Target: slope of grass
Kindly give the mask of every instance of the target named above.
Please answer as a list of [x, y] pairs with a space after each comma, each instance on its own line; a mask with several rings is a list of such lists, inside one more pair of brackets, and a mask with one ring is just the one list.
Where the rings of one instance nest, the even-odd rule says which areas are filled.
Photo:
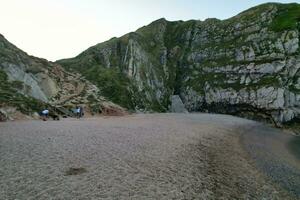
[[[163, 107], [167, 108], [169, 102], [168, 97], [173, 94], [179, 94], [184, 85], [185, 78], [191, 77], [194, 71], [201, 72], [201, 68], [208, 67], [212, 68], [230, 65], [235, 66], [249, 64], [255, 62], [255, 64], [271, 63], [277, 59], [273, 57], [262, 57], [277, 50], [270, 48], [279, 34], [270, 34], [270, 38], [264, 40], [265, 45], [253, 45], [253, 41], [247, 41], [249, 34], [259, 34], [261, 30], [256, 30], [254, 23], [258, 23], [261, 29], [268, 28], [278, 31], [288, 30], [296, 28], [300, 18], [300, 4], [292, 4], [266, 3], [249, 9], [234, 17], [224, 20], [210, 19], [203, 21], [194, 20], [170, 22], [164, 19], [158, 20], [120, 38], [114, 38], [106, 42], [93, 46], [74, 58], [58, 61], [65, 69], [78, 71], [100, 88], [103, 95], [113, 102], [130, 109], [143, 106], [147, 108], [154, 107], [156, 111]], [[206, 81], [217, 87], [226, 88], [230, 87], [238, 90], [242, 88], [256, 88], [271, 85], [277, 86], [281, 83], [274, 77], [265, 77], [257, 83], [248, 85], [238, 83], [228, 83], [226, 74], [208, 73], [190, 80], [187, 84], [200, 93], [202, 92]], [[137, 53], [132, 57], [134, 65], [138, 70], [140, 78], [138, 83], [127, 73], [129, 64], [123, 61], [128, 60], [131, 48]], [[237, 61], [235, 51], [240, 48], [246, 54], [250, 52], [250, 46], [255, 52], [256, 56], [255, 60], [248, 59]], [[159, 100], [155, 98], [155, 88], [151, 87], [155, 81], [162, 83], [165, 88], [165, 94]], [[273, 23], [270, 25], [268, 20], [261, 20], [262, 13], [273, 13], [274, 17]], [[208, 55], [194, 61], [191, 56], [193, 52]], [[238, 31], [237, 25], [241, 26], [245, 31]], [[136, 91], [137, 87], [144, 91]], [[133, 45], [128, 41], [135, 41]], [[277, 13], [273, 12], [277, 8]]]
[[87, 79], [91, 80], [93, 82], [100, 88], [101, 92], [102, 96], [103, 95], [113, 102], [118, 104], [127, 108], [133, 108], [133, 103], [129, 97], [131, 96], [129, 88], [130, 88], [130, 80], [119, 71], [115, 68], [111, 69], [104, 68], [100, 66], [93, 66], [83, 73]]
[[281, 5], [278, 6], [278, 14], [275, 18], [271, 25], [272, 30], [277, 31], [281, 31], [295, 29], [299, 26], [300, 18], [300, 5], [295, 3], [291, 4]]

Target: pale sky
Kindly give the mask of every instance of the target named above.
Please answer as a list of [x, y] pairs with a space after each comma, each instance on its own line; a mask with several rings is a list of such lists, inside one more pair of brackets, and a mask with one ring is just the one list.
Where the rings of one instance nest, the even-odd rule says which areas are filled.
[[[269, 2], [264, 0], [152, 0], [0, 0], [0, 33], [4, 35], [8, 40], [29, 54], [47, 59], [53, 61], [64, 58], [74, 57], [89, 47], [96, 44], [107, 40], [113, 37], [119, 37], [129, 32], [133, 31], [155, 20], [163, 17], [170, 21], [181, 20], [214, 18], [225, 19], [233, 16], [249, 8], [262, 3]], [[272, 0], [272, 2], [277, 2], [288, 3], [295, 2], [300, 3], [300, 0], [289, 1], [285, 0], [278, 1]]]

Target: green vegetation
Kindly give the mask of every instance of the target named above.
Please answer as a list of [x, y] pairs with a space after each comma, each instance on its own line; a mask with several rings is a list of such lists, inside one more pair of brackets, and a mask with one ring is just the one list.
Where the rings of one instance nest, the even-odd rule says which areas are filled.
[[11, 86], [16, 89], [22, 90], [24, 87], [24, 83], [20, 81], [12, 81]]
[[289, 90], [295, 93], [300, 93], [300, 89], [296, 88], [294, 85], [290, 85], [289, 88]]
[[130, 85], [130, 80], [125, 76], [116, 68], [112, 68], [108, 69], [100, 66], [95, 66], [91, 67], [86, 71], [83, 73], [85, 77], [95, 83], [100, 89], [101, 90], [101, 94], [103, 95], [113, 102], [118, 104], [127, 108], [132, 108], [134, 107], [133, 103], [130, 98], [132, 95], [130, 91], [131, 83]]
[[27, 97], [17, 92], [17, 90], [12, 87], [12, 83], [8, 81], [6, 73], [2, 70], [0, 68], [0, 106], [11, 106], [15, 107], [20, 111], [25, 114], [31, 114], [34, 112], [38, 112], [46, 106], [46, 104], [33, 98], [29, 97]]
[[299, 27], [300, 17], [300, 5], [295, 3], [291, 4], [281, 5], [278, 5], [278, 14], [272, 23], [271, 28], [272, 30], [277, 31], [281, 31], [295, 29], [298, 27]]
[[212, 72], [214, 73], [204, 73], [196, 78], [190, 79], [186, 84], [191, 87], [200, 94], [204, 96], [204, 92], [205, 84], [208, 83], [211, 87], [224, 89], [231, 88], [235, 90], [235, 91], [239, 91], [242, 89], [248, 89], [246, 90], [252, 89], [256, 90], [263, 87], [270, 87], [268, 86], [277, 87], [281, 87], [282, 83], [280, 82], [278, 77], [270, 76], [265, 76], [261, 78], [258, 82], [252, 82], [247, 85], [243, 84], [240, 83], [240, 80], [235, 80], [235, 82], [229, 83], [228, 82], [230, 76], [230, 72], [229, 74], [222, 73], [218, 73]]
[[289, 90], [295, 93], [300, 93], [300, 89], [296, 87], [296, 85], [298, 82], [299, 76], [294, 76], [294, 77], [291, 81], [291, 83], [289, 87]]
[[280, 87], [282, 83], [280, 81], [278, 77], [275, 77], [271, 75], [272, 76], [265, 76], [260, 79], [257, 83], [253, 83], [252, 85], [257, 88], [264, 86], [267, 86]]
[[[97, 85], [101, 92], [101, 94], [109, 100], [130, 110], [141, 109], [160, 111], [165, 111], [164, 105], [168, 105], [164, 99], [162, 102], [157, 102], [155, 98], [155, 93], [151, 87], [145, 87], [141, 92], [137, 87], [142, 83], [136, 83], [135, 79], [130, 77], [127, 75], [128, 67], [128, 63], [124, 63], [125, 56], [128, 62], [132, 47], [128, 45], [130, 39], [138, 43], [139, 46], [133, 45], [134, 51], [138, 51], [140, 47], [147, 56], [147, 63], [143, 63], [143, 59], [138, 61], [133, 60], [133, 64], [139, 68], [139, 74], [142, 78], [142, 81], [146, 81], [146, 74], [151, 76], [155, 75], [157, 80], [162, 80], [165, 78], [163, 69], [158, 58], [161, 56], [162, 50], [162, 46], [158, 43], [152, 40], [155, 33], [146, 28], [142, 28], [139, 33], [130, 33], [120, 38], [115, 38], [107, 42], [95, 46], [88, 49], [73, 59], [69, 59], [58, 61], [62, 66], [68, 70], [74, 70], [79, 72], [96, 85]], [[148, 99], [146, 94], [150, 94], [151, 99]], [[152, 42], [154, 46], [148, 45]], [[109, 64], [108, 66], [107, 60], [109, 60]], [[148, 69], [151, 65], [151, 70]]]
[[[258, 64], [270, 63], [283, 58], [273, 53], [285, 54], [284, 50], [278, 49], [275, 44], [281, 35], [280, 33], [270, 34], [265, 37], [260, 36], [267, 27], [277, 31], [296, 29], [300, 19], [300, 4], [288, 4], [266, 3], [247, 10], [232, 18], [225, 20], [210, 19], [203, 21], [194, 20], [170, 22], [164, 19], [158, 20], [120, 38], [115, 38], [90, 48], [75, 58], [59, 61], [66, 69], [78, 71], [100, 88], [101, 94], [114, 102], [129, 109], [142, 108], [149, 110], [164, 111], [169, 104], [169, 97], [173, 94], [180, 94], [185, 86], [190, 86], [201, 95], [204, 91], [205, 83], [208, 82], [212, 87], [225, 88], [232, 88], [236, 90], [247, 89], [255, 89], [265, 86], [283, 87], [283, 81], [278, 77], [267, 76], [263, 77], [256, 83], [240, 84], [240, 75], [229, 72], [227, 73], [216, 70], [209, 73], [202, 72], [202, 68], [212, 68], [231, 65], [233, 67], [246, 67], [253, 63]], [[133, 52], [133, 65], [138, 68], [139, 75], [138, 84], [134, 78], [127, 75], [128, 71], [128, 61]], [[262, 13], [274, 15], [274, 19], [270, 27], [269, 20], [262, 20]], [[157, 100], [155, 91], [164, 86], [164, 93], [161, 99]], [[238, 52], [243, 52], [248, 58], [237, 60]], [[158, 88], [153, 88], [153, 81], [158, 82]], [[129, 45], [129, 41], [133, 41], [133, 46]], [[136, 89], [142, 84], [142, 88]], [[275, 9], [279, 10], [274, 14]]]
[[226, 74], [222, 73], [206, 73], [200, 75], [195, 78], [191, 78], [187, 83], [187, 85], [191, 87], [200, 94], [204, 95], [204, 91], [205, 85], [207, 82], [212, 87], [219, 87], [221, 88], [228, 87], [228, 84], [225, 83], [226, 79]]

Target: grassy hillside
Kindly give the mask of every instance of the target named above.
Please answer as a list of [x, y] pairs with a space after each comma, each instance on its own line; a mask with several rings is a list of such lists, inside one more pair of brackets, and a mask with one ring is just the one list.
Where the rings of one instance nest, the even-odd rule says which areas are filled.
[[291, 4], [278, 6], [279, 12], [278, 10], [278, 14], [274, 20], [271, 27], [275, 31], [291, 30], [296, 28], [300, 26], [299, 21], [300, 23], [300, 5], [295, 3]]
[[[289, 4], [267, 3], [247, 10], [234, 17], [225, 20], [209, 19], [202, 21], [195, 20], [170, 22], [164, 19], [160, 19], [120, 38], [114, 38], [106, 42], [95, 45], [74, 58], [57, 61], [67, 69], [80, 72], [88, 79], [97, 85], [106, 97], [115, 102], [130, 109], [138, 107], [158, 111], [165, 111], [170, 103], [168, 98], [174, 94], [181, 94], [185, 88], [192, 88], [200, 95], [204, 95], [204, 88], [207, 83], [214, 87], [227, 88], [232, 88], [238, 91], [243, 88], [256, 89], [264, 85], [279, 87], [288, 81], [280, 74], [276, 76], [266, 74], [261, 79], [245, 85], [241, 81], [241, 77], [236, 78], [233, 83], [227, 83], [235, 74], [215, 72], [205, 72], [203, 68], [210, 68], [214, 69], [230, 65], [234, 67], [239, 66], [245, 67], [251, 64], [259, 65], [281, 60], [287, 55], [284, 48], [280, 49], [278, 41], [286, 31], [299, 29], [300, 15], [300, 4]], [[237, 52], [247, 56], [250, 58], [237, 58]], [[250, 54], [256, 54], [252, 59]], [[293, 35], [289, 34], [291, 40]]]

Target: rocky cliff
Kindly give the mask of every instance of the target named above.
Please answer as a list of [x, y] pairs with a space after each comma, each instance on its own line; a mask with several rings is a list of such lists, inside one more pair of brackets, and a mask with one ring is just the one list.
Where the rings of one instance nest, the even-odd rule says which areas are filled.
[[170, 105], [170, 99], [172, 95], [180, 95], [188, 111], [205, 111], [236, 114], [251, 117], [268, 119], [278, 124], [300, 119], [300, 52], [299, 48], [300, 4], [280, 4], [268, 3], [247, 10], [227, 20], [209, 19], [202, 21], [195, 20], [170, 22], [164, 19], [158, 20], [120, 38], [113, 38], [106, 42], [93, 46], [74, 58], [57, 61], [67, 69], [78, 71], [98, 86], [105, 96], [115, 102], [132, 109], [141, 110], [167, 111]]
[[92, 112], [100, 112], [108, 106], [117, 110], [122, 110], [122, 108], [106, 100], [101, 95], [97, 87], [85, 79], [78, 73], [70, 73], [65, 70], [58, 64], [50, 62], [46, 60], [30, 56], [9, 42], [0, 34], [0, 111], [8, 107], [13, 107], [26, 114], [30, 114], [39, 111], [45, 107], [53, 106], [66, 107], [73, 107], [76, 105], [85, 105], [88, 110]]

